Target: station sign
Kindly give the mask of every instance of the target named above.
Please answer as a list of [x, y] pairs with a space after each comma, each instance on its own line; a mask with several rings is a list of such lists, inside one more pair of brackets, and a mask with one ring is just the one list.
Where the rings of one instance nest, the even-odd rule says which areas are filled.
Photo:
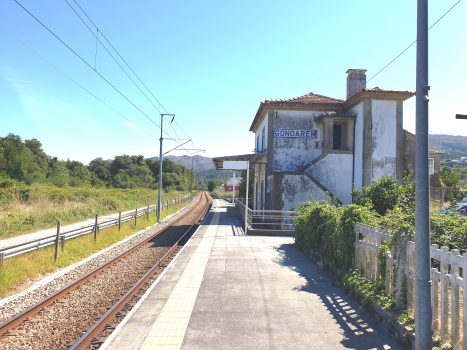
[[248, 161], [223, 161], [223, 169], [226, 170], [244, 170], [248, 169]]
[[274, 137], [277, 138], [306, 138], [317, 139], [317, 136], [318, 130], [302, 129], [274, 129]]

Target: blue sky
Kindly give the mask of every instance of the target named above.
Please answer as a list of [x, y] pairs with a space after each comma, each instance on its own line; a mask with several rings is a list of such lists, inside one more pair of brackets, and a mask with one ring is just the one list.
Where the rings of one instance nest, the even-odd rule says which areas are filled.
[[[345, 98], [346, 70], [350, 68], [367, 69], [369, 79], [416, 39], [416, 1], [272, 1], [144, 1], [76, 0], [167, 110], [176, 115], [176, 121], [193, 140], [195, 148], [206, 149], [206, 156], [215, 156], [250, 153], [254, 147], [254, 136], [248, 130], [261, 101], [266, 99], [289, 98], [312, 92], [338, 98]], [[0, 2], [0, 25], [6, 29], [73, 79], [127, 118], [151, 133], [154, 138], [137, 128], [84, 91], [5, 32], [0, 29], [0, 137], [10, 132], [20, 135], [23, 139], [38, 138], [49, 155], [87, 162], [99, 156], [107, 159], [123, 154], [158, 155], [160, 130], [31, 17], [13, 0]], [[467, 113], [467, 66], [466, 23], [467, 1], [462, 1], [430, 31], [430, 132], [467, 136], [467, 123], [454, 117], [456, 113]], [[64, 0], [17, 0], [82, 57], [156, 123], [160, 123], [159, 113], [138, 90], [99, 44], [96, 57], [96, 40]], [[415, 45], [370, 82], [367, 87], [414, 91], [415, 87]], [[458, 0], [432, 1], [428, 5], [430, 26]], [[404, 102], [404, 127], [411, 131], [415, 130], [415, 98]], [[175, 147], [174, 141], [165, 141], [167, 149]], [[166, 122], [166, 130], [171, 136], [176, 135]], [[176, 125], [178, 137], [187, 138]], [[73, 0], [67, 0], [84, 17]], [[180, 155], [187, 153], [180, 151], [171, 154]]]

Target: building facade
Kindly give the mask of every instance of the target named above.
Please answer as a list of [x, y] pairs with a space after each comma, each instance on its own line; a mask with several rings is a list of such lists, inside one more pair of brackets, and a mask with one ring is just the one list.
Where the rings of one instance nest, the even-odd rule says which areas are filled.
[[311, 195], [318, 200], [325, 200], [328, 194], [343, 204], [350, 204], [352, 200], [351, 191], [354, 183], [357, 187], [367, 186], [384, 174], [391, 176], [401, 181], [403, 173], [403, 101], [415, 95], [411, 92], [386, 90], [378, 88], [366, 89], [366, 70], [349, 69], [347, 73], [347, 100], [341, 100], [312, 93], [291, 99], [277, 100], [267, 100], [261, 103], [249, 130], [255, 134], [255, 154], [214, 158], [215, 167], [220, 169], [224, 160], [249, 160], [255, 170], [253, 201], [253, 209], [266, 210], [292, 210], [302, 203], [309, 200]]
[[235, 184], [235, 192], [238, 192], [238, 187], [242, 179], [241, 177], [238, 177], [234, 178], [230, 178], [230, 180], [228, 180], [224, 188], [225, 188], [225, 191], [230, 192], [232, 192], [234, 184]]

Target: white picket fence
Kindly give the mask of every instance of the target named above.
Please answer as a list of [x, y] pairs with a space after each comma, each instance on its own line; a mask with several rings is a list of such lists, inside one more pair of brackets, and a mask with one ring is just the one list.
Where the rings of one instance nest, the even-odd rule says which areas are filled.
[[[433, 331], [446, 343], [451, 343], [454, 349], [467, 349], [467, 321], [467, 308], [462, 307], [467, 297], [467, 253], [459, 254], [459, 250], [432, 245], [430, 250], [432, 262], [441, 268], [431, 268], [432, 289]], [[407, 305], [409, 312], [414, 312], [414, 279], [415, 265], [414, 261], [415, 245], [406, 234], [401, 234], [393, 251], [385, 251], [386, 263], [385, 287], [387, 293], [395, 296], [395, 300], [398, 305], [402, 303]], [[376, 280], [381, 278], [379, 255], [382, 243], [391, 241], [391, 232], [358, 223], [355, 226], [356, 239], [355, 244], [355, 266], [363, 271], [364, 276], [372, 280]], [[401, 292], [406, 281], [408, 289], [407, 300], [401, 300]]]

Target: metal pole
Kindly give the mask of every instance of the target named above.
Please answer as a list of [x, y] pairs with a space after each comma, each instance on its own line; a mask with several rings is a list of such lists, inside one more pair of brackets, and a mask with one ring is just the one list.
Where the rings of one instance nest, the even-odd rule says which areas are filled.
[[55, 251], [54, 260], [57, 261], [58, 257], [58, 253], [60, 238], [60, 229], [61, 223], [59, 220], [57, 223], [57, 229], [56, 240]]
[[122, 223], [121, 218], [122, 216], [120, 211], [119, 214], [119, 222], [118, 220], [119, 227], [119, 231], [121, 231], [121, 225]]
[[160, 221], [161, 203], [162, 203], [161, 199], [162, 185], [162, 157], [163, 137], [163, 117], [164, 117], [161, 113], [161, 123], [160, 127], [161, 131], [160, 144], [160, 156], [159, 175], [159, 184], [158, 203], [158, 213], [157, 217], [158, 221]]
[[235, 206], [235, 179], [236, 173], [234, 170], [233, 174], [233, 178], [232, 191], [233, 192], [232, 195], [232, 202]]
[[247, 233], [248, 213], [248, 200], [249, 182], [249, 161], [247, 161], [247, 171], [246, 194], [245, 211], [245, 236]]
[[415, 328], [416, 334], [414, 347], [418, 350], [432, 348], [432, 325], [430, 259], [430, 228], [429, 205], [429, 155], [428, 94], [428, 0], [417, 0], [417, 46], [416, 69], [416, 159], [415, 166], [416, 184], [415, 229]]
[[193, 190], [193, 157], [192, 155], [192, 160], [191, 175], [191, 179], [190, 194], [191, 194]]
[[94, 235], [94, 239], [96, 242], [98, 227], [98, 214], [96, 214], [95, 219]]
[[136, 207], [135, 212], [135, 228], [137, 225], [137, 218], [138, 210]]

